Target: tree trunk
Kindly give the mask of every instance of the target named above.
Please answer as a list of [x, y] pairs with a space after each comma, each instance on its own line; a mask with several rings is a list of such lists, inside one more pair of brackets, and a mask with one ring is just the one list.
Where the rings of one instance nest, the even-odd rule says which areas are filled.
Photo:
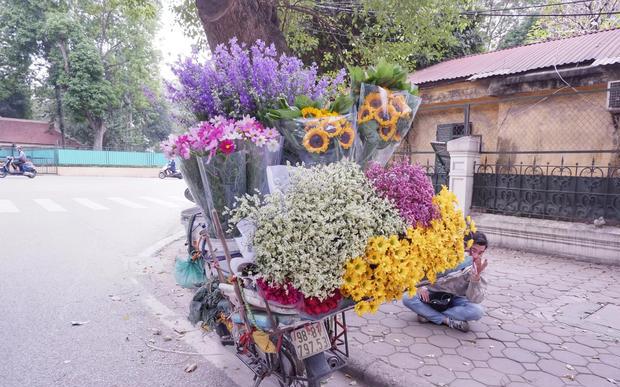
[[89, 126], [94, 130], [94, 135], [93, 150], [103, 150], [103, 139], [106, 132], [107, 128], [103, 119], [92, 117], [89, 113], [87, 116], [89, 122]]
[[220, 43], [226, 43], [235, 36], [240, 42], [252, 44], [259, 39], [269, 44], [273, 43], [278, 51], [282, 53], [288, 52], [288, 47], [280, 27], [275, 5], [263, 0], [195, 0], [199, 16], [206, 34], [209, 45], [213, 52]]
[[65, 149], [65, 132], [64, 117], [64, 113], [62, 103], [62, 96], [60, 86], [56, 84], [54, 88], [55, 90], [56, 107], [58, 123], [59, 129], [61, 133], [61, 147]]

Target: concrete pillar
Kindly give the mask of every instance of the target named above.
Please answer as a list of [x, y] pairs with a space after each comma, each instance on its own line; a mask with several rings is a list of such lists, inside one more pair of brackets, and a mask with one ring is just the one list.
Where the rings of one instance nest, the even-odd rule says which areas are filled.
[[456, 194], [461, 208], [465, 216], [469, 215], [472, 199], [474, 176], [474, 164], [479, 162], [480, 158], [480, 137], [468, 136], [464, 136], [447, 142], [447, 150], [450, 156], [449, 189]]

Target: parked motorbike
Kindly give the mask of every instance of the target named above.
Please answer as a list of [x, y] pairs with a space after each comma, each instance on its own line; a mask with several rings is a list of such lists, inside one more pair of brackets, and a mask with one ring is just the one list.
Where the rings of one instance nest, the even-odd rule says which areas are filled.
[[180, 171], [176, 170], [178, 171], [173, 172], [167, 164], [166, 166], [162, 167], [162, 168], [159, 173], [159, 179], [163, 179], [167, 177], [172, 177], [180, 179], [182, 179], [182, 175]]
[[5, 162], [0, 164], [0, 178], [4, 178], [8, 175], [21, 175], [25, 176], [29, 178], [33, 178], [37, 175], [37, 171], [34, 166], [30, 161], [27, 162], [22, 165], [22, 171], [18, 166], [14, 164], [14, 157], [8, 155]]

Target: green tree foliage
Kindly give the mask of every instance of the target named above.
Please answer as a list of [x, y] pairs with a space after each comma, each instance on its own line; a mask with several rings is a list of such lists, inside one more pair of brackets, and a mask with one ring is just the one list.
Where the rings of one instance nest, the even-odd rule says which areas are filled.
[[[20, 33], [30, 37], [35, 43], [20, 49], [13, 40], [0, 35], [0, 48], [8, 47], [23, 53], [23, 58], [14, 61], [22, 64], [30, 78], [21, 83], [29, 90], [34, 81], [42, 86], [36, 88], [38, 115], [54, 119], [62, 125], [66, 112], [67, 133], [100, 150], [103, 146], [147, 147], [164, 138], [171, 129], [160, 126], [170, 124], [169, 119], [160, 117], [168, 111], [161, 94], [161, 85], [158, 66], [158, 56], [152, 43], [155, 35], [159, 2], [155, 0], [75, 0], [71, 1], [55, 0], [21, 0], [14, 7], [16, 14], [25, 14], [28, 22], [14, 28]], [[30, 58], [37, 58], [44, 63], [44, 70], [32, 73]], [[32, 17], [38, 11], [38, 17]]]
[[43, 13], [43, 8], [36, 2], [27, 2], [8, 0], [0, 0], [0, 116], [20, 118], [30, 118], [31, 112], [29, 81], [31, 77], [30, 70], [32, 63], [32, 53], [38, 49], [38, 34], [39, 22]]
[[[462, 11], [472, 6], [471, 0], [444, 1], [440, 0], [278, 0], [277, 6], [281, 29], [285, 35], [289, 49], [307, 63], [316, 62], [323, 71], [332, 71], [351, 65], [367, 65], [376, 62], [377, 57], [383, 57], [391, 61], [400, 63], [411, 69], [435, 63], [445, 58], [479, 52], [482, 47], [475, 18], [462, 15]], [[193, 0], [177, 0], [171, 8], [178, 16], [178, 21], [188, 35], [204, 46], [204, 32], [197, 16]]]
[[[495, 50], [508, 33], [516, 29], [527, 19], [521, 15], [536, 12], [538, 8], [527, 8], [545, 2], [540, 0], [475, 0], [475, 9], [486, 16], [480, 18], [479, 30], [483, 38], [486, 51]], [[556, 0], [550, 0], [554, 2], [559, 2]]]
[[[554, 39], [611, 28], [620, 27], [620, 15], [610, 13], [620, 11], [620, 0], [593, 0], [584, 2], [558, 5], [551, 5], [540, 10], [542, 14], [557, 15], [564, 14], [570, 16], [562, 16], [540, 17], [529, 30], [527, 42], [532, 43], [550, 39]], [[559, 2], [549, 2], [555, 4]]]
[[503, 49], [510, 48], [525, 44], [527, 41], [528, 35], [530, 30], [536, 21], [536, 17], [529, 17], [524, 19], [516, 26], [505, 34], [499, 43], [497, 47], [499, 49]]

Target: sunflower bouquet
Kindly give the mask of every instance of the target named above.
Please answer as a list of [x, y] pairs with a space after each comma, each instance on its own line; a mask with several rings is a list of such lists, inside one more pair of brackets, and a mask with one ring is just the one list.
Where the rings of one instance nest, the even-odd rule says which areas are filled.
[[385, 165], [407, 134], [410, 128], [421, 101], [415, 94], [415, 90], [406, 80], [407, 73], [399, 66], [380, 60], [378, 65], [366, 70], [359, 68], [350, 68], [352, 81], [351, 96], [357, 100], [357, 126], [363, 146], [364, 147], [357, 161], [364, 167], [370, 160]]
[[285, 139], [285, 149], [294, 155], [288, 161], [301, 162], [309, 166], [317, 164], [328, 164], [344, 159], [355, 159], [360, 145], [355, 125], [354, 114], [350, 112], [352, 101], [348, 96], [340, 96], [333, 103], [326, 107], [322, 107], [320, 102], [302, 96], [295, 99], [295, 105], [291, 106], [284, 103], [281, 109], [271, 110], [267, 115], [273, 120]]

